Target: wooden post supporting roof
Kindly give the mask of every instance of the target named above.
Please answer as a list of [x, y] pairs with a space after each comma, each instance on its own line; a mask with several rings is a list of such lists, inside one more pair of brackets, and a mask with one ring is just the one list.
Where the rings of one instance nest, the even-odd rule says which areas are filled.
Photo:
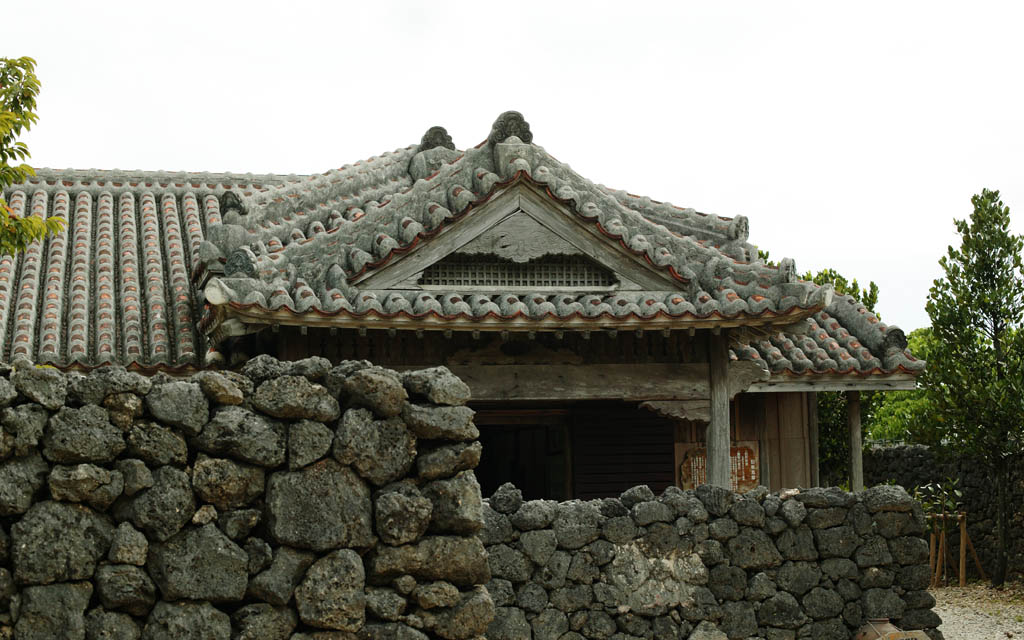
[[806, 397], [808, 414], [808, 442], [811, 486], [816, 487], [820, 486], [820, 461], [819, 463], [820, 448], [817, 400], [817, 393], [813, 391], [806, 393]]
[[860, 395], [859, 391], [848, 391], [846, 395], [846, 401], [847, 420], [849, 432], [850, 452], [850, 490], [856, 492], [864, 490], [864, 483], [862, 450]]
[[730, 403], [727, 374], [728, 366], [728, 342], [725, 330], [718, 335], [711, 334], [709, 342], [709, 352], [710, 420], [706, 431], [707, 455], [706, 483], [730, 489], [731, 483], [730, 436]]

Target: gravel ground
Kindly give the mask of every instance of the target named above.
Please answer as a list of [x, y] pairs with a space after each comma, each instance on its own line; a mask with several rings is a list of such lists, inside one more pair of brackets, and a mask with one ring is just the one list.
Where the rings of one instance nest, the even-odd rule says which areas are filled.
[[997, 590], [983, 584], [976, 584], [965, 587], [947, 587], [932, 590], [937, 602], [935, 610], [943, 621], [940, 628], [946, 640], [980, 640], [1013, 638], [1024, 640], [1024, 583], [1015, 583], [1001, 590]]

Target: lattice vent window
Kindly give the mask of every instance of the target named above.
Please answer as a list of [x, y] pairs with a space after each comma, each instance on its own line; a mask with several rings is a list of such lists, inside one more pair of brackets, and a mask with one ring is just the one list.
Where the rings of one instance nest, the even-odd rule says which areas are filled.
[[483, 289], [508, 290], [515, 289], [538, 290], [548, 289], [583, 290], [607, 290], [618, 283], [613, 273], [582, 256], [548, 256], [522, 263], [518, 263], [492, 256], [454, 254], [425, 269], [419, 281], [420, 286], [456, 289]]

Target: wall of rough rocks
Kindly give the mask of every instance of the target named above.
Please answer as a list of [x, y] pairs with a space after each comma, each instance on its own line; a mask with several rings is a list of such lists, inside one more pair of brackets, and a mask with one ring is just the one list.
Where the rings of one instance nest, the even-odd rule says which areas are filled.
[[[988, 575], [992, 575], [996, 545], [996, 494], [986, 466], [970, 459], [942, 460], [929, 448], [918, 444], [889, 447], [873, 447], [864, 453], [865, 481], [872, 483], [894, 482], [910, 490], [934, 482], [944, 482], [949, 478], [959, 478], [964, 510], [968, 513], [968, 532]], [[1024, 576], [1024, 477], [1024, 458], [1010, 463], [1010, 492], [1006, 503], [1013, 511], [1009, 516], [1009, 571]], [[959, 533], [948, 539], [954, 561], [958, 562]], [[973, 562], [968, 560], [968, 573], [969, 577], [978, 577]]]
[[942, 638], [932, 596], [925, 590], [930, 579], [922, 509], [898, 486], [880, 486], [855, 495], [834, 488], [770, 494], [763, 488], [742, 495], [706, 485], [686, 492], [671, 487], [658, 497], [643, 485], [614, 498], [584, 502], [523, 501], [519, 490], [506, 484], [484, 503], [484, 527], [479, 535], [486, 546], [492, 578], [487, 586], [496, 606], [496, 615], [486, 634], [489, 640], [608, 640], [657, 639], [723, 640], [739, 638], [849, 640], [867, 618], [892, 618], [904, 629], [925, 629], [932, 638]]
[[356, 361], [333, 367], [322, 357], [287, 363], [262, 356], [249, 361], [239, 373], [202, 372], [188, 379], [148, 378], [113, 367], [80, 376], [23, 363], [0, 370], [0, 639], [243, 640], [413, 640], [433, 637], [460, 640], [482, 633], [493, 616], [493, 602], [482, 585], [489, 577], [484, 547], [475, 535], [482, 523], [480, 491], [472, 471], [481, 455], [465, 385], [443, 368], [399, 374]]

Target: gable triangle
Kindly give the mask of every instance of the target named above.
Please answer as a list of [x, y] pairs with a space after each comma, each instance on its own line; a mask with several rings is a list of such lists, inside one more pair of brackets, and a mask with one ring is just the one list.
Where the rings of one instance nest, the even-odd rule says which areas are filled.
[[611, 272], [620, 284], [616, 289], [641, 289], [659, 291], [678, 290], [680, 283], [667, 274], [653, 268], [615, 244], [617, 240], [601, 236], [592, 223], [579, 220], [562, 205], [522, 184], [513, 186], [463, 218], [444, 228], [441, 233], [389, 264], [366, 274], [351, 283], [364, 289], [418, 288], [417, 281], [426, 269], [450, 256], [457, 255], [464, 261], [478, 255], [482, 262], [496, 258], [518, 264], [525, 264], [555, 256], [575, 257], [581, 264], [588, 263]]

